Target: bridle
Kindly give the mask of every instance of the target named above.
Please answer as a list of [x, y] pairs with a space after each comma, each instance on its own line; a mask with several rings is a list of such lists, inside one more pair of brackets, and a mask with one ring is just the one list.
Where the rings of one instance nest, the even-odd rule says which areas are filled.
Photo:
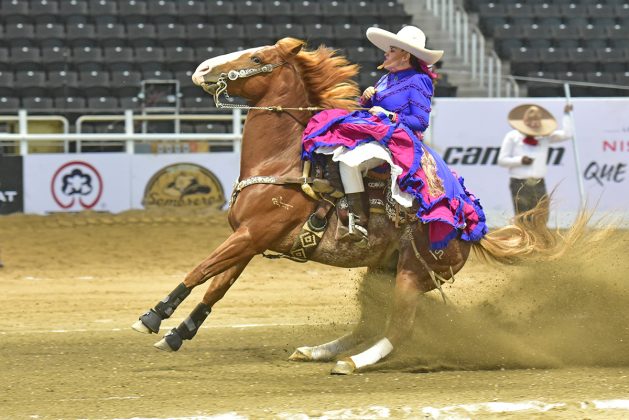
[[320, 107], [297, 107], [267, 106], [263, 107], [259, 106], [253, 106], [237, 104], [225, 104], [220, 101], [220, 95], [224, 94], [226, 98], [230, 98], [227, 92], [227, 85], [228, 81], [234, 81], [238, 79], [251, 77], [259, 74], [270, 73], [276, 68], [280, 67], [288, 63], [284, 61], [280, 63], [271, 63], [262, 65], [256, 68], [233, 69], [220, 74], [216, 83], [216, 89], [213, 93], [210, 89], [211, 84], [207, 82], [200, 83], [203, 90], [212, 95], [217, 108], [222, 109], [260, 110], [264, 110], [274, 112], [281, 112], [290, 110], [303, 111], [317, 111], [325, 109]]

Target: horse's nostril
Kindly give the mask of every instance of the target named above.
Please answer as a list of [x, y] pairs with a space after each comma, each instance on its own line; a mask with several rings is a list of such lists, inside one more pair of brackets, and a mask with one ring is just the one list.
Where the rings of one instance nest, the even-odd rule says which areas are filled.
[[209, 69], [210, 69], [208, 65], [204, 66], [200, 69], [200, 73], [201, 72], [205, 73], [209, 71]]

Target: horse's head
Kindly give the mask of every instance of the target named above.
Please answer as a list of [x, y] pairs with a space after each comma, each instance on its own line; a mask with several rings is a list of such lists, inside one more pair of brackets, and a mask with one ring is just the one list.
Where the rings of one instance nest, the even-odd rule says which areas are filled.
[[231, 95], [239, 96], [254, 102], [265, 94], [271, 85], [270, 81], [273, 71], [287, 64], [291, 58], [301, 50], [303, 42], [296, 40], [287, 48], [287, 42], [279, 42], [273, 46], [259, 47], [231, 53], [206, 60], [198, 66], [192, 77], [194, 83], [213, 95], [226, 83], [226, 91]]

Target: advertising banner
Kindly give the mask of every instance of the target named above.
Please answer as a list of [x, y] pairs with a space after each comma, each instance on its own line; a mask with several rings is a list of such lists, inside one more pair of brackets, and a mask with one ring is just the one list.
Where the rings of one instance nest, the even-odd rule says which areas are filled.
[[240, 155], [232, 152], [219, 153], [200, 153], [161, 155], [136, 155], [132, 157], [131, 202], [131, 208], [158, 207], [205, 207], [224, 208], [239, 174]]
[[24, 188], [25, 200], [24, 211], [28, 213], [72, 212], [88, 210], [96, 211], [119, 212], [129, 209], [130, 197], [130, 155], [115, 153], [91, 153], [74, 155], [58, 154], [32, 154], [24, 157]]
[[0, 214], [8, 214], [16, 212], [22, 212], [24, 208], [23, 205], [23, 161], [21, 156], [0, 156]]
[[[626, 117], [629, 113], [629, 100], [621, 98], [575, 98], [573, 102], [574, 129], [580, 166], [577, 170], [572, 140], [552, 144], [548, 158], [548, 173], [545, 179], [549, 191], [555, 189], [551, 215], [551, 224], [555, 219], [563, 226], [569, 221], [579, 208], [580, 200], [578, 177], [583, 181], [586, 202], [590, 208], [596, 206], [596, 211], [615, 212], [625, 212], [629, 205], [629, 176], [627, 166], [629, 162], [629, 123]], [[468, 99], [462, 98], [436, 98], [434, 106], [431, 137], [433, 147], [458, 174], [464, 177], [468, 189], [476, 194], [486, 211], [491, 225], [504, 224], [514, 214], [510, 195], [508, 169], [498, 166], [497, 160], [500, 146], [506, 133], [512, 130], [507, 121], [507, 115], [513, 107], [526, 103], [536, 103], [546, 108], [557, 118], [558, 128], [562, 128], [565, 100], [561, 98]]]

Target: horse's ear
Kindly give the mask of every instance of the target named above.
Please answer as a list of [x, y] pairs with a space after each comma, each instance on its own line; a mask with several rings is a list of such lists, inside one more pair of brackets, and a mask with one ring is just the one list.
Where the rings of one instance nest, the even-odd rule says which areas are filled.
[[294, 38], [284, 38], [279, 40], [276, 45], [281, 51], [283, 56], [287, 59], [296, 55], [301, 51], [304, 46], [305, 42]]
[[290, 55], [293, 56], [298, 54], [302, 49], [304, 45], [305, 44], [301, 43], [294, 47], [290, 50]]

